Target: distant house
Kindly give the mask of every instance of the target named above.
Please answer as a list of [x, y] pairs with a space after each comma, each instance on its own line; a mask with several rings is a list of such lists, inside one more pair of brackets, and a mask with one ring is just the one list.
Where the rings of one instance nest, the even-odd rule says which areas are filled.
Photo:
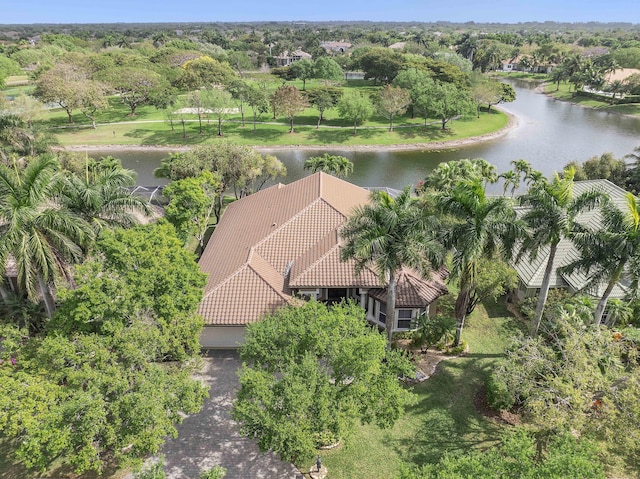
[[289, 66], [293, 63], [300, 60], [305, 59], [312, 60], [312, 55], [309, 54], [299, 49], [291, 53], [285, 50], [282, 54], [274, 57], [277, 67], [284, 67]]
[[[580, 257], [578, 251], [570, 239], [562, 239], [559, 244], [554, 262], [550, 285], [550, 288], [561, 288], [573, 293], [580, 291], [596, 298], [600, 298], [606, 285], [602, 286], [596, 290], [584, 290], [589, 278], [584, 273], [578, 272], [568, 274], [557, 272], [558, 268], [567, 265]], [[536, 258], [532, 259], [525, 255], [522, 259], [513, 265], [518, 274], [519, 280], [517, 295], [520, 300], [538, 295], [542, 285], [545, 269], [549, 256], [549, 247], [545, 246], [540, 249]], [[621, 209], [625, 209], [627, 205], [626, 191], [607, 180], [589, 180], [587, 181], [575, 181], [573, 191], [574, 197], [592, 190], [604, 192], [610, 197], [611, 201]], [[577, 223], [596, 231], [602, 220], [601, 210], [596, 209], [580, 214], [577, 218]], [[624, 280], [614, 287], [611, 298], [622, 298], [625, 294], [627, 282]], [[518, 213], [524, 213], [527, 209], [521, 206]]]
[[502, 71], [506, 72], [517, 71], [518, 69], [518, 59], [512, 59], [502, 61]]
[[405, 48], [406, 44], [406, 42], [402, 41], [398, 42], [396, 42], [390, 45], [389, 46], [388, 48], [395, 50], [402, 50]]
[[329, 53], [344, 53], [353, 46], [350, 42], [336, 41], [325, 41], [320, 43], [320, 46], [325, 49]]
[[330, 303], [347, 297], [359, 303], [366, 311], [366, 318], [381, 329], [388, 326], [397, 331], [409, 330], [413, 317], [429, 310], [447, 290], [443, 282], [447, 273], [439, 272], [426, 279], [411, 269], [403, 269], [398, 276], [396, 313], [391, 322], [385, 316], [386, 291], [375, 272], [367, 267], [356, 275], [354, 261], [340, 261], [341, 242], [339, 230], [355, 207], [370, 201], [368, 190], [320, 172], [287, 185], [280, 184], [243, 198], [229, 205], [214, 232], [200, 260], [201, 270], [208, 274], [208, 281], [199, 310], [206, 324], [200, 341], [204, 347], [233, 348], [243, 342], [245, 326], [286, 305], [312, 298]]

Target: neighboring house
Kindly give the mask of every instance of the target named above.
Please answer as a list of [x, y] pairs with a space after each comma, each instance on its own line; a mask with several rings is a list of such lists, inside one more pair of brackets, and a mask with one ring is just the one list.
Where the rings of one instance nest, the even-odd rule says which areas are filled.
[[508, 59], [510, 60], [506, 60], [502, 61], [502, 71], [506, 72], [517, 71], [518, 69], [518, 59]]
[[274, 57], [276, 62], [276, 66], [280, 67], [284, 67], [289, 66], [293, 63], [300, 60], [305, 59], [312, 60], [312, 55], [309, 54], [299, 49], [291, 53], [285, 50], [282, 54]]
[[[201, 270], [208, 274], [208, 282], [199, 311], [206, 324], [200, 341], [204, 347], [234, 347], [243, 342], [245, 325], [256, 321], [280, 307], [310, 298], [330, 302], [348, 298], [355, 300], [366, 310], [369, 321], [382, 328], [387, 324], [385, 312], [386, 292], [374, 270], [366, 268], [356, 275], [354, 261], [340, 261], [341, 242], [339, 230], [355, 207], [369, 202], [369, 191], [352, 184], [320, 172], [287, 185], [279, 184], [238, 200], [227, 207], [200, 260]], [[412, 318], [434, 306], [436, 299], [448, 291], [443, 282], [445, 273], [438, 273], [428, 280], [408, 268], [398, 275], [396, 314], [392, 326], [394, 330], [402, 331], [410, 328]]]
[[396, 42], [388, 46], [388, 48], [395, 50], [402, 50], [405, 48], [406, 44], [406, 42], [402, 41], [398, 41], [400, 42]]
[[[560, 288], [565, 289], [572, 293], [580, 291], [599, 299], [604, 291], [606, 285], [602, 285], [597, 291], [592, 290], [582, 291], [589, 280], [585, 273], [575, 272], [570, 275], [557, 273], [557, 268], [564, 266], [579, 258], [579, 253], [570, 239], [563, 239], [559, 244], [554, 263], [553, 272], [551, 277], [550, 288]], [[539, 293], [542, 283], [549, 252], [549, 246], [541, 248], [535, 260], [530, 259], [526, 253], [518, 262], [513, 265], [519, 275], [519, 283], [517, 294], [520, 300], [535, 296]], [[585, 181], [575, 181], [573, 191], [574, 196], [593, 190], [600, 191], [607, 194], [613, 203], [624, 211], [627, 207], [626, 191], [607, 180], [589, 180]], [[599, 208], [578, 215], [577, 220], [580, 224], [593, 230], [597, 230], [601, 223], [602, 217]], [[614, 287], [611, 298], [622, 298], [625, 294], [625, 280]], [[520, 207], [519, 212], [525, 211], [525, 208]]]
[[344, 53], [353, 46], [350, 42], [336, 41], [325, 41], [320, 43], [320, 46], [325, 49], [329, 53]]
[[6, 288], [16, 294], [17, 294], [18, 290], [18, 272], [16, 263], [15, 258], [11, 255], [9, 255], [4, 265], [5, 269], [5, 275], [4, 280], [0, 279], [0, 287]]

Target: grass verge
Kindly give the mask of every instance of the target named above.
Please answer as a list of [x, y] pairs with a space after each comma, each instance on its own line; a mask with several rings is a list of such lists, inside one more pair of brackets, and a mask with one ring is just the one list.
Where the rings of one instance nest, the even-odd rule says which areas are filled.
[[571, 85], [567, 83], [562, 83], [558, 86], [554, 83], [545, 84], [544, 92], [556, 99], [587, 107], [596, 109], [608, 112], [636, 116], [640, 116], [640, 104], [636, 103], [613, 105], [607, 102], [584, 96], [574, 96], [574, 92], [570, 91]]

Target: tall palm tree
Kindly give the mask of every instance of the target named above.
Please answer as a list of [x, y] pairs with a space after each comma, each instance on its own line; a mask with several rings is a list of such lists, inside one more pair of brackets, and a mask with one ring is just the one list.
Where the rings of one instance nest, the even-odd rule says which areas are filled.
[[52, 317], [55, 307], [51, 291], [51, 287], [55, 279], [61, 276], [69, 278], [68, 264], [81, 260], [84, 248], [93, 238], [94, 234], [88, 222], [59, 204], [57, 197], [62, 186], [62, 177], [57, 171], [57, 163], [53, 158], [44, 156], [34, 159], [23, 171], [13, 170], [0, 164], [0, 266], [0, 274], [4, 276], [4, 266], [9, 255], [13, 256], [17, 264], [19, 289], [31, 300], [36, 303], [41, 294], [48, 315]]
[[[602, 206], [602, 225], [596, 230], [581, 228], [570, 237], [581, 254], [580, 258], [562, 268], [567, 273], [578, 271], [585, 273], [589, 280], [585, 288], [596, 288], [602, 285], [606, 285], [594, 313], [594, 321], [596, 325], [600, 324], [609, 298], [615, 285], [619, 283], [631, 263], [640, 263], [640, 206], [633, 194], [627, 193], [627, 208], [623, 211], [609, 201]], [[640, 275], [640, 271], [629, 271], [636, 279]], [[632, 289], [631, 293], [637, 292], [637, 282], [634, 282], [636, 292]]]
[[534, 315], [530, 325], [530, 334], [535, 337], [539, 328], [549, 289], [551, 277], [554, 269], [554, 262], [559, 243], [563, 239], [568, 237], [575, 225], [575, 218], [580, 213], [598, 205], [603, 198], [602, 194], [595, 192], [582, 193], [578, 198], [573, 198], [573, 189], [575, 170], [569, 167], [564, 173], [562, 178], [556, 173], [554, 179], [550, 182], [540, 175], [530, 174], [530, 178], [534, 178], [531, 182], [528, 192], [519, 197], [520, 204], [528, 209], [521, 217], [527, 226], [529, 234], [525, 237], [516, 260], [520, 260], [526, 253], [534, 261], [542, 248], [549, 248], [549, 254], [539, 295]]
[[459, 292], [455, 305], [455, 314], [457, 323], [455, 345], [459, 345], [475, 282], [479, 261], [483, 258], [491, 258], [497, 256], [509, 257], [514, 242], [522, 233], [521, 223], [517, 220], [512, 201], [505, 197], [490, 198], [486, 195], [485, 186], [480, 178], [460, 181], [452, 189], [442, 190], [435, 193], [435, 202], [438, 210], [447, 217], [443, 243], [453, 251], [452, 262], [452, 278], [457, 278], [459, 282]]
[[62, 192], [61, 199], [62, 204], [70, 211], [82, 218], [91, 225], [97, 236], [104, 227], [129, 227], [139, 222], [134, 214], [138, 213], [147, 215], [151, 212], [148, 203], [140, 198], [131, 194], [127, 188], [135, 184], [135, 172], [119, 167], [102, 168], [98, 166], [91, 171], [87, 168], [84, 177], [74, 174], [68, 175], [65, 179], [65, 187]]
[[341, 235], [345, 242], [341, 254], [343, 260], [356, 259], [356, 271], [360, 271], [366, 266], [372, 266], [377, 272], [382, 283], [387, 285], [386, 319], [387, 343], [391, 345], [395, 314], [396, 292], [396, 278], [403, 266], [410, 266], [426, 276], [434, 268], [440, 267], [444, 258], [444, 249], [433, 233], [438, 231], [434, 216], [424, 214], [411, 196], [410, 187], [405, 187], [395, 199], [383, 191], [372, 191], [369, 204], [356, 208], [341, 231]]

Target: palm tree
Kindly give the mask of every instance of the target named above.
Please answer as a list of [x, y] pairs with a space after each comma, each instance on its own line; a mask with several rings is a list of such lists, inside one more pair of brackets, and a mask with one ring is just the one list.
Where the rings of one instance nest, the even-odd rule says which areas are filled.
[[[57, 171], [57, 162], [50, 157], [44, 156], [34, 159], [23, 171], [13, 170], [0, 164], [0, 265], [5, 265], [10, 254], [15, 259], [18, 271], [18, 284], [23, 293], [35, 303], [41, 294], [48, 316], [52, 316], [55, 308], [51, 287], [55, 279], [61, 276], [69, 278], [68, 264], [81, 260], [84, 248], [94, 237], [94, 233], [87, 222], [58, 203], [57, 196], [63, 184], [62, 177]], [[4, 275], [3, 267], [0, 274]]]
[[582, 193], [578, 198], [573, 198], [573, 189], [575, 170], [569, 167], [562, 178], [556, 173], [553, 181], [549, 182], [542, 176], [531, 172], [529, 176], [533, 179], [529, 191], [519, 198], [521, 205], [528, 208], [522, 217], [529, 230], [529, 234], [525, 238], [521, 245], [517, 260], [521, 259], [524, 254], [528, 254], [531, 259], [535, 259], [542, 248], [549, 248], [549, 254], [539, 295], [534, 315], [530, 325], [530, 335], [535, 336], [539, 329], [554, 267], [554, 262], [559, 243], [563, 239], [568, 237], [575, 225], [575, 219], [578, 214], [594, 207], [603, 199], [602, 194], [595, 192]]
[[369, 204], [356, 208], [341, 231], [341, 235], [345, 242], [341, 254], [343, 260], [355, 259], [357, 273], [367, 266], [374, 267], [382, 283], [387, 285], [386, 326], [388, 347], [391, 345], [395, 314], [396, 292], [396, 277], [403, 266], [413, 267], [422, 274], [427, 275], [432, 267], [437, 268], [443, 263], [444, 249], [432, 232], [438, 231], [435, 225], [435, 217], [423, 213], [411, 196], [410, 187], [405, 187], [395, 199], [383, 191], [372, 191]]
[[353, 163], [345, 157], [336, 155], [330, 155], [326, 153], [323, 156], [311, 157], [306, 160], [304, 164], [304, 169], [309, 169], [314, 173], [318, 171], [322, 171], [337, 177], [346, 178], [349, 174], [353, 172]]
[[135, 185], [135, 172], [119, 167], [101, 167], [99, 163], [91, 170], [87, 167], [84, 177], [72, 174], [65, 178], [65, 185], [61, 197], [62, 204], [70, 211], [82, 218], [91, 225], [97, 236], [104, 227], [129, 227], [139, 222], [134, 214], [139, 213], [146, 215], [150, 214], [150, 209], [147, 202], [131, 194], [127, 188]]
[[480, 178], [460, 181], [452, 189], [442, 190], [435, 193], [435, 200], [438, 210], [445, 215], [448, 223], [444, 234], [444, 244], [453, 251], [451, 276], [459, 280], [459, 292], [455, 305], [455, 312], [457, 325], [454, 345], [459, 345], [466, 316], [469, 312], [471, 294], [474, 288], [477, 269], [480, 259], [498, 256], [509, 257], [514, 241], [522, 234], [521, 223], [517, 220], [512, 201], [505, 197], [490, 198], [486, 195], [485, 186]]
[[[594, 313], [594, 321], [596, 325], [600, 324], [609, 298], [615, 285], [619, 283], [630, 264], [640, 262], [640, 207], [632, 193], [627, 193], [627, 207], [624, 211], [608, 201], [602, 207], [602, 225], [596, 230], [581, 228], [570, 237], [581, 254], [580, 258], [562, 268], [564, 272], [571, 273], [575, 271], [583, 272], [589, 279], [585, 289], [596, 288], [602, 285], [606, 285]], [[634, 271], [631, 275], [640, 276], [640, 272]]]

